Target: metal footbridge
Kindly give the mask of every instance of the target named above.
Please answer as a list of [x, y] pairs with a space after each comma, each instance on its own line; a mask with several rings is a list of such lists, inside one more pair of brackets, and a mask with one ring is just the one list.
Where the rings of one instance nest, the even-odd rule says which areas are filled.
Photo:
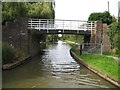
[[41, 33], [56, 34], [80, 34], [85, 35], [85, 34], [89, 35], [93, 32], [91, 31], [94, 30], [94, 22], [90, 21], [73, 20], [68, 20], [52, 19], [29, 19], [28, 22], [28, 29], [32, 29], [40, 31]]

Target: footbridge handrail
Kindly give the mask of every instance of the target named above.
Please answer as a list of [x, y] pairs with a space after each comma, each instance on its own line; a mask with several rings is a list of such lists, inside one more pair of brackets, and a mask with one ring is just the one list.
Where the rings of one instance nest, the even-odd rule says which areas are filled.
[[92, 32], [92, 31], [94, 28], [94, 22], [93, 21], [89, 21], [75, 20], [69, 20], [55, 19], [29, 19], [28, 22], [28, 29], [32, 29], [43, 30], [59, 30], [57, 29], [66, 30], [79, 30], [88, 31]]

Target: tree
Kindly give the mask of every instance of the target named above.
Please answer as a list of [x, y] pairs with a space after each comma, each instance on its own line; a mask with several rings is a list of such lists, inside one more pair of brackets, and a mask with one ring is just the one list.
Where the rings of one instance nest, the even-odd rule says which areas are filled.
[[119, 16], [118, 23], [118, 53], [120, 57], [120, 18]]
[[108, 33], [109, 36], [111, 41], [112, 48], [116, 50], [116, 53], [118, 53], [118, 48], [119, 44], [118, 46], [118, 41], [119, 33], [118, 35], [119, 31], [119, 26], [117, 22], [115, 22], [110, 25], [109, 26], [110, 29]]
[[27, 17], [28, 18], [32, 18], [47, 19], [54, 19], [55, 15], [54, 9], [52, 5], [52, 3], [48, 2], [32, 2], [34, 3], [28, 2], [3, 2], [2, 7], [2, 23], [5, 23], [7, 21], [11, 21], [21, 18], [19, 17], [23, 18]]
[[27, 12], [26, 3], [20, 2], [3, 2], [2, 7], [2, 23], [5, 23], [7, 21], [12, 21], [20, 18], [21, 17], [27, 17]]
[[51, 8], [51, 3], [45, 2], [39, 2], [37, 3], [29, 3], [28, 6], [29, 10], [28, 13], [28, 17], [33, 18], [46, 19], [53, 19], [54, 17], [54, 11], [52, 6]]
[[112, 17], [108, 11], [106, 11], [102, 13], [91, 13], [88, 19], [88, 21], [94, 21], [98, 20], [102, 22], [103, 23], [107, 23], [109, 26], [112, 22]]
[[[52, 4], [53, 3], [47, 2], [3, 2], [2, 7], [2, 24], [5, 24], [5, 22], [10, 21], [19, 20], [21, 18], [27, 18], [25, 17], [29, 18], [33, 18], [44, 19], [54, 19], [55, 15], [54, 8]], [[35, 36], [37, 37], [35, 38], [38, 38], [38, 42], [41, 40], [46, 39], [46, 35], [44, 34], [40, 34]]]

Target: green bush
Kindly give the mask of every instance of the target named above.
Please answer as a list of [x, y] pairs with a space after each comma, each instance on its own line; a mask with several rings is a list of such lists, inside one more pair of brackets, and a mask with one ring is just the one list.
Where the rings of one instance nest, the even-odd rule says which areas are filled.
[[11, 46], [6, 43], [5, 43], [3, 44], [2, 45], [2, 63], [4, 64], [9, 63], [15, 58], [15, 54], [14, 50], [11, 49], [13, 48], [9, 47]]

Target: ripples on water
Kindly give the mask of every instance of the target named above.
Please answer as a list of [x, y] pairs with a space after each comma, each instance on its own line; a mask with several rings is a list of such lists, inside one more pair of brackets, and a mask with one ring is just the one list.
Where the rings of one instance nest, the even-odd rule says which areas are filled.
[[[96, 75], [81, 65], [76, 62], [70, 55], [69, 51], [71, 47], [65, 43], [64, 43], [61, 41], [59, 41], [58, 44], [52, 45], [54, 46], [49, 46], [44, 50], [45, 52], [43, 56], [34, 58], [28, 63], [20, 67], [19, 67], [12, 71], [7, 71], [3, 72], [4, 78], [6, 79], [3, 79], [3, 86], [6, 87], [19, 87], [40, 88], [104, 88], [115, 87], [109, 83]], [[28, 78], [28, 77], [32, 77], [33, 78]], [[19, 75], [22, 74], [24, 75]], [[8, 79], [9, 77], [9, 81]], [[12, 77], [13, 76], [15, 77]], [[11, 82], [13, 83], [10, 83]]]
[[[80, 87], [97, 87], [108, 88], [108, 86], [107, 86], [103, 84], [102, 84], [100, 79], [94, 79], [94, 77], [92, 78], [93, 73], [92, 73], [88, 70], [80, 67], [80, 66], [84, 67], [83, 66], [79, 64], [75, 61], [74, 60], [70, 55], [69, 50], [70, 50], [70, 46], [65, 43], [61, 42], [63, 41], [58, 41], [58, 44], [56, 46], [48, 47], [50, 48], [46, 50], [47, 52], [45, 53], [46, 57], [45, 55], [44, 60], [47, 60], [43, 63], [47, 64], [45, 66], [51, 69], [51, 73], [52, 77], [56, 78], [57, 79], [63, 79], [64, 83], [73, 82], [70, 84], [74, 84], [73, 83], [79, 86], [80, 84]], [[49, 63], [46, 62], [48, 61]], [[87, 72], [88, 71], [90, 72]]]

